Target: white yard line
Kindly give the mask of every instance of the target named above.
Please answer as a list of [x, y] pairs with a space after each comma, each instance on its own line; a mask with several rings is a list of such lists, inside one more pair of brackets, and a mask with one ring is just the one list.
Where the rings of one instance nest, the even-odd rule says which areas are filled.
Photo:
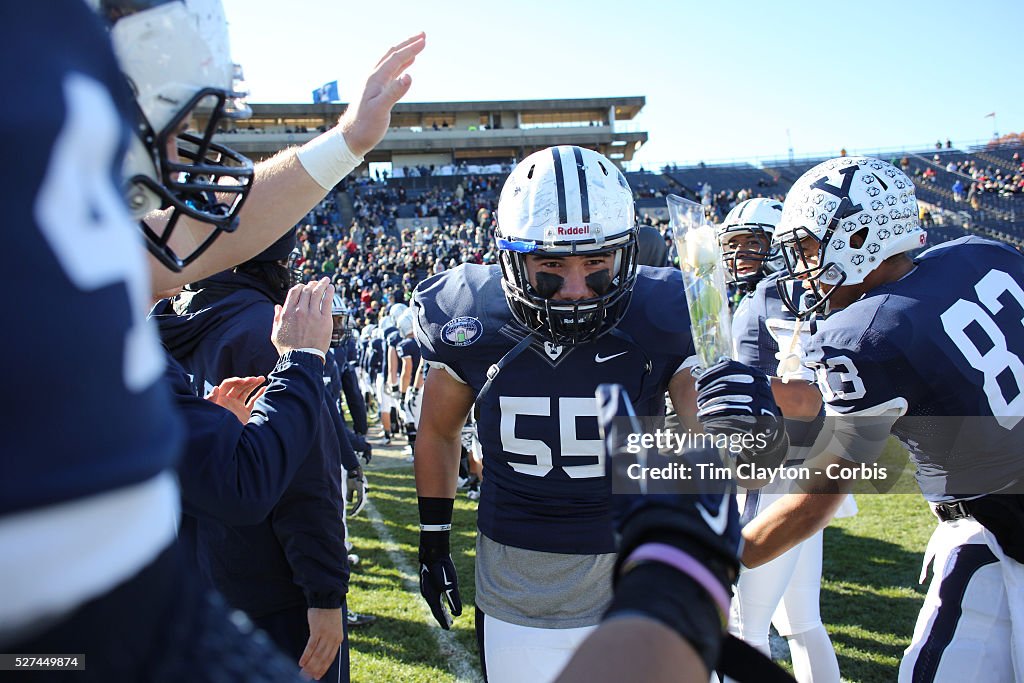
[[[382, 542], [391, 563], [400, 573], [406, 590], [413, 594], [414, 600], [429, 624], [428, 629], [434, 637], [440, 651], [447, 659], [450, 669], [460, 683], [475, 683], [482, 680], [472, 663], [477, 658], [467, 651], [459, 642], [452, 631], [447, 631], [437, 627], [431, 612], [419, 594], [418, 573], [409, 563], [407, 559], [396, 549], [398, 545], [388, 530], [382, 517], [370, 498], [364, 510], [378, 537]], [[464, 609], [472, 609], [471, 605]]]

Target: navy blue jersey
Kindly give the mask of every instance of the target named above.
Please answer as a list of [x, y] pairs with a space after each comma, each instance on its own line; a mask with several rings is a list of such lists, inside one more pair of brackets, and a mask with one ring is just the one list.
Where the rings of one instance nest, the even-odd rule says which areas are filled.
[[397, 327], [390, 327], [383, 330], [383, 335], [387, 345], [392, 348], [396, 348], [402, 338]]
[[348, 436], [349, 430], [344, 421], [340, 402], [342, 387], [340, 370], [334, 354], [330, 353], [334, 349], [329, 349], [325, 356], [325, 361], [323, 365], [323, 382], [325, 389], [325, 401], [330, 418], [335, 430], [339, 448], [339, 453], [341, 466], [349, 472], [359, 467], [359, 462]]
[[[776, 285], [784, 273], [780, 272], [771, 274], [760, 281], [753, 290], [741, 299], [734, 311], [732, 325], [735, 359], [761, 370], [771, 377], [778, 376], [779, 359], [777, 355], [782, 347], [787, 353], [791, 347], [792, 334], [798, 324], [796, 316], [783, 304]], [[823, 420], [806, 420], [790, 419], [785, 422], [792, 446], [811, 446], [822, 428]], [[814, 374], [804, 369], [807, 374], [794, 381], [811, 381]], [[784, 284], [791, 289], [800, 289], [799, 282], [791, 281]], [[798, 354], [802, 347], [799, 343], [793, 350]], [[810, 328], [806, 322], [801, 324], [804, 331]], [[806, 331], [801, 337], [807, 339]], [[811, 416], [791, 416], [807, 418]]]
[[355, 336], [351, 335], [346, 338], [344, 345], [344, 347], [346, 354], [347, 364], [354, 369], [354, 367], [358, 364], [359, 354], [358, 348], [360, 345]]
[[400, 361], [399, 372], [401, 375], [402, 367], [402, 361], [406, 358], [410, 358], [412, 362], [412, 367], [413, 377], [411, 381], [415, 379], [415, 373], [420, 363], [421, 357], [421, 353], [418, 345], [414, 339], [410, 338], [404, 338], [398, 345], [396, 349]]
[[[341, 390], [350, 415], [354, 432], [358, 434], [366, 434], [368, 430], [365, 400], [359, 387], [355, 369], [355, 348], [352, 346], [347, 348], [329, 349], [328, 356], [333, 356], [338, 368]], [[353, 442], [353, 449], [358, 446]], [[354, 345], [354, 340], [348, 340]], [[349, 442], [353, 441], [350, 435]]]
[[478, 432], [483, 450], [484, 481], [478, 517], [480, 531], [498, 543], [539, 551], [581, 554], [614, 552], [609, 513], [610, 486], [604, 475], [603, 448], [598, 435], [596, 385], [610, 381], [624, 385], [639, 415], [664, 415], [664, 394], [674, 373], [694, 352], [680, 273], [676, 269], [640, 267], [631, 305], [615, 332], [570, 348], [536, 341], [511, 360], [495, 377], [487, 392], [481, 395], [489, 369], [522, 340], [528, 332], [514, 321], [502, 291], [500, 267], [465, 264], [423, 281], [414, 294], [417, 341], [427, 362], [444, 365], [475, 391], [479, 410]]
[[4, 430], [0, 475], [0, 515], [77, 499], [145, 481], [174, 466], [182, 441], [182, 428], [162, 377], [164, 362], [155, 328], [145, 318], [151, 284], [139, 228], [127, 212], [121, 192], [121, 164], [134, 121], [134, 105], [105, 33], [94, 13], [80, 0], [49, 3], [4, 4], [0, 10], [4, 39], [0, 43], [3, 91], [8, 101], [0, 114], [3, 136], [5, 228], [0, 233], [0, 248], [8, 257], [8, 277], [13, 286], [6, 297], [2, 351], [7, 363], [2, 411]]
[[367, 364], [367, 370], [371, 377], [375, 379], [383, 370], [386, 359], [385, 353], [386, 353], [385, 341], [381, 338], [374, 338], [370, 343]]
[[[779, 360], [776, 355], [782, 347], [788, 349], [796, 319], [795, 315], [783, 304], [777, 289], [777, 282], [784, 275], [780, 272], [771, 274], [760, 281], [754, 289], [740, 300], [733, 313], [732, 330], [736, 360], [759, 369], [771, 376], [777, 376]], [[787, 282], [786, 286], [795, 289], [800, 287], [799, 282]]]
[[885, 410], [902, 412], [891, 431], [906, 445], [918, 469], [917, 477], [926, 498], [935, 502], [997, 491], [1024, 476], [1024, 326], [1024, 257], [1009, 246], [977, 237], [966, 237], [931, 248], [916, 260], [916, 269], [898, 281], [875, 288], [858, 301], [821, 321], [806, 350], [806, 361], [815, 371], [829, 412], [842, 415], [868, 415]]

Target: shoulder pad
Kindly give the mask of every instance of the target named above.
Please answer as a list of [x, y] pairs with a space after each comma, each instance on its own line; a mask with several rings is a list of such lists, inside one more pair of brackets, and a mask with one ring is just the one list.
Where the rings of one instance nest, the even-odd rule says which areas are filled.
[[443, 363], [454, 369], [458, 367], [460, 359], [486, 345], [482, 340], [493, 337], [512, 317], [501, 286], [501, 275], [499, 266], [484, 266], [473, 264], [464, 264], [424, 280], [415, 290], [412, 302], [415, 338], [425, 358], [430, 361]]

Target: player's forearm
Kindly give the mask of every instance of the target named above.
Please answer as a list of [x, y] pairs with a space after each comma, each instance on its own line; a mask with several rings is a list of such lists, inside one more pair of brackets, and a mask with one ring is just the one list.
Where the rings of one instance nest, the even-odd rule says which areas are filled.
[[693, 647], [676, 633], [656, 620], [638, 616], [634, 618], [618, 618], [603, 624], [585, 640], [557, 679], [557, 683], [596, 683], [635, 680], [653, 683], [702, 683], [708, 680], [708, 673]]
[[826, 526], [845, 496], [845, 492], [829, 492], [825, 493], [790, 493], [775, 502], [743, 528], [744, 543], [741, 563], [750, 569], [774, 559]]
[[[239, 225], [235, 232], [221, 235], [199, 259], [179, 273], [174, 273], [151, 259], [153, 291], [158, 292], [193, 282], [241, 263], [258, 254], [293, 226], [311, 209], [326, 196], [327, 191], [316, 182], [302, 166], [293, 148], [257, 165], [252, 189], [241, 211]], [[175, 230], [172, 240], [173, 246], [199, 243], [209, 232], [208, 226], [182, 218]], [[166, 219], [157, 217], [145, 219], [158, 223]], [[176, 249], [179, 253], [191, 251], [187, 248]]]
[[410, 388], [412, 373], [411, 360], [407, 363], [403, 362], [403, 366], [400, 381], [400, 390], [403, 395]]
[[461, 448], [461, 435], [444, 436], [430, 430], [424, 430], [422, 424], [417, 436], [414, 466], [417, 495], [421, 497], [444, 498], [454, 498], [456, 494], [456, 486]]
[[785, 383], [779, 378], [771, 378], [773, 396], [785, 416], [790, 419], [808, 421], [815, 418], [820, 411], [822, 404], [821, 396], [816, 386], [802, 380], [795, 380]]
[[389, 352], [387, 364], [388, 370], [388, 379], [389, 385], [394, 385], [398, 384], [398, 360], [397, 353], [392, 350]]

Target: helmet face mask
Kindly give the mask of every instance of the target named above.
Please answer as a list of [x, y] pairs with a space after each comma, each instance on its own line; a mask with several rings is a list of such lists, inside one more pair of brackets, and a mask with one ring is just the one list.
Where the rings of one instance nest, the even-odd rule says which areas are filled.
[[[774, 199], [756, 198], [738, 203], [727, 215], [716, 231], [723, 255], [723, 261], [726, 268], [726, 285], [734, 287], [745, 293], [753, 290], [761, 279], [780, 268], [777, 250], [772, 243], [773, 234], [782, 212], [782, 203]], [[754, 262], [756, 266], [753, 272], [741, 273], [741, 261]], [[757, 248], [751, 248], [753, 242]]]
[[[102, 0], [98, 9], [112, 23], [110, 35], [120, 66], [135, 97], [137, 120], [124, 165], [125, 193], [129, 208], [138, 219], [158, 209], [171, 209], [166, 225], [158, 231], [141, 222], [150, 252], [168, 268], [179, 271], [199, 257], [221, 233], [235, 230], [239, 214], [253, 182], [253, 164], [248, 158], [211, 140], [227, 119], [247, 118], [250, 113], [239, 85], [241, 71], [230, 59], [226, 24], [219, 0], [181, 0], [161, 3], [155, 0]], [[209, 227], [207, 234], [193, 235], [188, 244], [170, 243], [182, 215]], [[188, 133], [186, 129], [201, 116], [208, 122], [202, 131]]]
[[[888, 258], [924, 246], [927, 234], [920, 227], [913, 183], [902, 171], [883, 161], [867, 157], [840, 157], [815, 166], [797, 180], [786, 199], [782, 218], [774, 234], [774, 241], [780, 248], [788, 276], [779, 281], [779, 291], [785, 305], [798, 316], [828, 312], [829, 302], [840, 288], [862, 284], [869, 275]], [[798, 279], [809, 293], [796, 302], [783, 283]]]
[[[776, 254], [771, 245], [771, 234], [758, 226], [745, 226], [741, 229], [732, 229], [719, 236], [722, 252], [722, 258], [726, 268], [726, 285], [733, 286], [745, 291], [751, 291], [765, 275], [766, 265]], [[752, 272], [741, 273], [741, 269], [748, 264], [742, 262], [752, 262], [756, 265]]]
[[304, 282], [304, 275], [302, 266], [300, 265], [302, 258], [302, 253], [298, 248], [294, 248], [289, 254], [285, 263], [288, 273], [290, 283], [289, 288]]
[[[630, 299], [636, 271], [637, 246], [634, 238], [631, 243], [615, 249], [592, 253], [585, 256], [602, 256], [615, 253], [613, 270], [596, 271], [605, 275], [603, 288], [590, 275], [587, 279], [588, 286], [599, 295], [579, 300], [561, 300], [550, 298], [557, 293], [559, 277], [548, 275], [555, 291], [537, 291], [545, 288], [541, 282], [545, 273], [537, 272], [538, 285], [531, 284], [526, 254], [502, 251], [499, 258], [503, 274], [503, 288], [510, 306], [520, 323], [538, 332], [547, 340], [557, 345], [572, 345], [593, 339], [609, 331], [624, 313]], [[566, 258], [564, 254], [551, 254], [550, 258]], [[546, 257], [549, 252], [533, 252]]]
[[[513, 170], [502, 189], [498, 210], [497, 239], [504, 294], [516, 321], [554, 345], [572, 345], [592, 340], [612, 330], [627, 310], [637, 272], [637, 237], [632, 192], [618, 168], [599, 153], [578, 147], [562, 146], [543, 150], [527, 157]], [[592, 272], [585, 282], [596, 296], [574, 300], [555, 298], [561, 284], [555, 275], [531, 279], [528, 261], [534, 255], [553, 259], [571, 257], [601, 257], [613, 255], [611, 270], [595, 271], [606, 274], [603, 278]]]
[[[834, 228], [828, 231], [820, 238], [807, 228], [801, 227], [786, 235], [779, 245], [779, 250], [789, 276], [781, 279], [776, 283], [777, 290], [785, 306], [795, 315], [803, 317], [813, 314], [827, 314], [831, 297], [846, 281], [847, 277], [842, 268], [831, 262], [823, 263], [822, 257], [829, 240], [834, 233]], [[801, 280], [802, 289], [805, 293], [799, 301], [794, 300], [791, 289], [785, 284], [794, 279]], [[816, 255], [812, 258], [808, 257], [809, 252]]]
[[350, 334], [352, 318], [350, 310], [347, 304], [339, 294], [335, 294], [333, 298], [331, 311], [332, 317], [332, 333], [330, 345], [333, 348], [338, 348], [346, 342]]

